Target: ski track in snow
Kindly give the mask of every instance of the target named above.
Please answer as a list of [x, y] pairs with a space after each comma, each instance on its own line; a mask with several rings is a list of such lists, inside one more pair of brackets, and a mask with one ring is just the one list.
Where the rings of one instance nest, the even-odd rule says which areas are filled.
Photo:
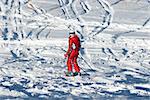
[[[0, 49], [0, 99], [52, 99], [56, 100], [61, 99], [67, 100], [74, 99], [85, 99], [89, 100], [94, 99], [107, 99], [111, 100], [116, 99], [139, 99], [148, 100], [150, 96], [150, 42], [149, 38], [150, 26], [150, 17], [148, 11], [142, 20], [134, 21], [129, 19], [125, 20], [126, 24], [120, 17], [119, 7], [126, 13], [123, 7], [128, 3], [135, 5], [128, 8], [129, 12], [140, 7], [147, 5], [149, 5], [149, 1], [135, 0], [132, 1], [128, 0], [55, 0], [48, 1], [49, 0], [41, 0], [37, 1], [33, 0], [0, 0], [0, 30], [1, 28]], [[63, 55], [66, 51], [68, 44], [67, 35], [63, 35], [73, 29], [75, 29], [80, 36], [82, 44], [78, 61], [81, 68], [82, 76], [72, 77], [64, 77], [64, 71], [66, 71], [66, 60]], [[143, 9], [139, 14], [144, 13]], [[128, 17], [131, 17], [129, 13]], [[118, 20], [114, 19], [118, 17]]]

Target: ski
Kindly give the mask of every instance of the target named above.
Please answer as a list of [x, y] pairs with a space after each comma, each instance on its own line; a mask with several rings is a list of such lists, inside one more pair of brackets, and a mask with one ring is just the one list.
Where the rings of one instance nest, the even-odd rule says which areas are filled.
[[64, 71], [64, 73], [66, 77], [70, 77], [81, 76], [83, 74], [80, 73], [76, 74], [76, 72], [72, 73], [69, 75], [67, 74], [69, 73]]

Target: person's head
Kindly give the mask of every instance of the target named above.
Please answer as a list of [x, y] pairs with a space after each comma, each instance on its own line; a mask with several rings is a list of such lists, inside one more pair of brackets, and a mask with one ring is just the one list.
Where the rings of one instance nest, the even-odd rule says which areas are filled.
[[75, 36], [75, 32], [71, 32], [68, 34], [72, 37]]

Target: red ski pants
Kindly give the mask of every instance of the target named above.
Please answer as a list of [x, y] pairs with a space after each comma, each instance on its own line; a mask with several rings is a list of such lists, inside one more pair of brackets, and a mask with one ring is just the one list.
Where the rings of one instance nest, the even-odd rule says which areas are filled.
[[78, 54], [79, 53], [77, 53], [73, 51], [73, 53], [72, 51], [69, 57], [68, 55], [67, 67], [68, 65], [68, 70], [69, 72], [72, 71], [72, 64], [74, 66], [75, 72], [80, 72], [80, 69], [77, 62]]

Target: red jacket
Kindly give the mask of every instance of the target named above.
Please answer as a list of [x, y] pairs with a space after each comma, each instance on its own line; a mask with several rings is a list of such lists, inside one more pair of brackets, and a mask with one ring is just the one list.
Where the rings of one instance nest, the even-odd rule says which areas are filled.
[[74, 51], [77, 55], [78, 53], [81, 45], [80, 44], [80, 40], [78, 36], [76, 35], [73, 37], [69, 37], [69, 47], [67, 53], [68, 55], [72, 52]]

